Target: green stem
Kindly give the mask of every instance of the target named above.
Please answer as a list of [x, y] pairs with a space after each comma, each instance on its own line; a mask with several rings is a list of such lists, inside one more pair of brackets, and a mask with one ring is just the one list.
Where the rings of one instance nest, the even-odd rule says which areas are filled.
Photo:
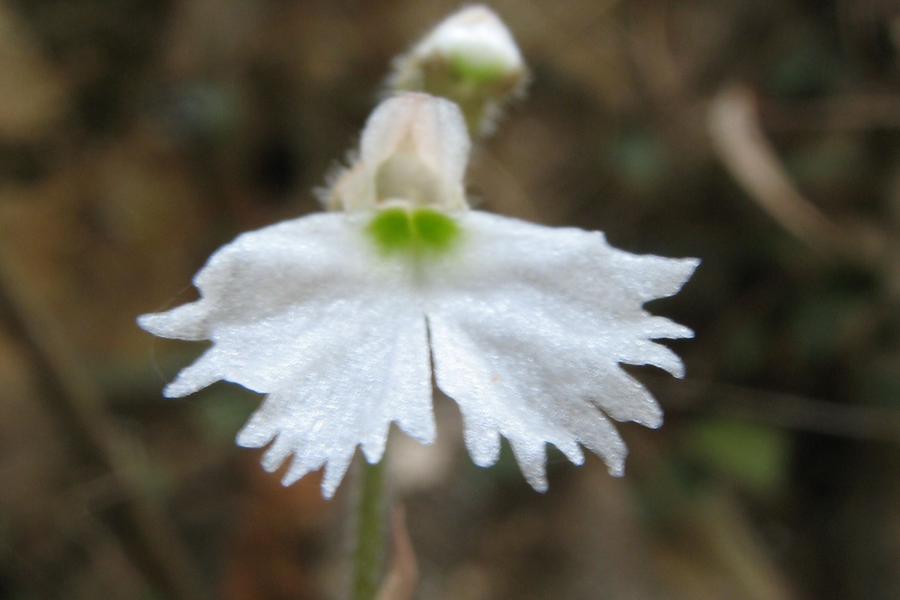
[[379, 590], [382, 571], [384, 527], [384, 486], [383, 461], [371, 466], [363, 457], [361, 461], [360, 485], [357, 510], [356, 543], [352, 589], [352, 600], [374, 600]]

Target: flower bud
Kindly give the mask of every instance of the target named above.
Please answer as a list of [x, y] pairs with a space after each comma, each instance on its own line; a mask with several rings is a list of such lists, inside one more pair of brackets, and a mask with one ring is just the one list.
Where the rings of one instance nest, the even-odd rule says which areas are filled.
[[443, 21], [408, 53], [395, 61], [394, 72], [389, 81], [389, 87], [394, 90], [417, 90], [448, 98], [460, 106], [472, 134], [489, 132], [502, 105], [513, 95], [523, 89], [527, 79], [526, 68], [520, 52], [509, 30], [494, 12], [487, 7], [478, 5], [465, 8]]

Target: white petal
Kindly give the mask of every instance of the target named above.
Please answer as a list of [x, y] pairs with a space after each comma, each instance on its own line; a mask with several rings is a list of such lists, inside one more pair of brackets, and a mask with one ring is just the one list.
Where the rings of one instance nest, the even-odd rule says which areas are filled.
[[391, 421], [424, 443], [434, 439], [428, 345], [422, 303], [412, 283], [413, 272], [403, 260], [389, 260], [378, 254], [362, 231], [366, 220], [334, 212], [306, 217], [243, 235], [216, 253], [195, 279], [203, 299], [165, 314], [142, 316], [140, 324], [161, 335], [193, 339], [202, 330], [214, 345], [167, 388], [168, 395], [186, 395], [222, 378], [269, 395], [238, 436], [240, 445], [261, 447], [275, 440], [263, 461], [267, 469], [274, 470], [292, 453], [295, 457], [285, 476], [286, 484], [325, 464], [324, 493], [329, 496], [337, 486], [359, 444], [371, 463], [381, 458]]
[[207, 351], [193, 363], [181, 371], [173, 382], [168, 384], [163, 392], [166, 397], [177, 398], [186, 396], [202, 389], [222, 379], [224, 375], [221, 369], [221, 356], [217, 356], [216, 348]]
[[199, 302], [195, 302], [178, 307], [166, 313], [150, 314], [143, 315], [138, 318], [138, 323], [140, 327], [155, 335], [162, 337], [189, 340], [194, 341], [207, 339], [208, 333], [206, 322], [206, 305]]
[[683, 371], [679, 358], [650, 339], [688, 336], [691, 330], [649, 314], [641, 308], [644, 301], [675, 293], [694, 270], [698, 261], [633, 255], [609, 247], [602, 234], [572, 229], [553, 229], [474, 211], [458, 217], [464, 235], [458, 250], [429, 272], [427, 309], [437, 385], [459, 404], [465, 421], [467, 446], [479, 465], [495, 461], [497, 434], [508, 437], [525, 476], [536, 489], [546, 488], [543, 443], [553, 443], [573, 459], [580, 457], [571, 448], [577, 441], [604, 458], [612, 474], [622, 474], [626, 449], [618, 433], [595, 405], [617, 420], [633, 420], [653, 427], [661, 424], [662, 412], [645, 388], [621, 370], [619, 363], [654, 364], [679, 376]]

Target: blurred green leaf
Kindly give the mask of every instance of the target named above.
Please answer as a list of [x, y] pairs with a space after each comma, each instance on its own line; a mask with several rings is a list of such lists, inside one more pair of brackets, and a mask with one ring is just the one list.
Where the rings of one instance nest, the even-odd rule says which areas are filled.
[[839, 54], [820, 40], [812, 39], [798, 38], [792, 47], [779, 54], [770, 71], [768, 80], [770, 88], [778, 95], [786, 97], [802, 97], [833, 90], [840, 86], [841, 80], [846, 78], [845, 70]]
[[861, 369], [857, 376], [856, 387], [859, 397], [869, 404], [900, 409], [900, 356], [885, 356], [871, 362]]
[[665, 178], [668, 169], [667, 148], [655, 137], [644, 132], [622, 132], [614, 142], [610, 154], [610, 161], [618, 176], [632, 189], [645, 192], [655, 189]]
[[728, 331], [728, 335], [723, 344], [723, 365], [730, 374], [737, 376], [745, 376], [758, 369], [765, 359], [768, 340], [765, 325], [756, 315], [747, 314], [745, 319], [735, 325]]
[[792, 321], [791, 334], [797, 349], [804, 361], [820, 362], [832, 359], [841, 353], [853, 339], [865, 314], [866, 308], [862, 299], [849, 294], [836, 292], [828, 294], [823, 293], [812, 295], [797, 303]]
[[802, 189], [817, 188], [826, 188], [851, 184], [865, 170], [867, 157], [859, 139], [846, 136], [831, 136], [833, 137], [818, 138], [813, 142], [793, 149], [786, 157], [786, 165]]
[[777, 494], [787, 479], [791, 451], [788, 434], [779, 429], [724, 419], [712, 419], [699, 422], [690, 428], [687, 439], [687, 449], [688, 455], [713, 470], [725, 476], [752, 493], [766, 498]]

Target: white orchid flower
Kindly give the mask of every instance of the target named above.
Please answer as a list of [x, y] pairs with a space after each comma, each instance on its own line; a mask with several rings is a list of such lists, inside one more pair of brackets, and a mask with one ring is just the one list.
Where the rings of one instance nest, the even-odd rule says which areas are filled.
[[609, 418], [658, 427], [663, 413], [647, 390], [618, 366], [651, 364], [682, 378], [684, 369], [677, 355], [653, 339], [692, 337], [692, 330], [641, 309], [644, 302], [677, 293], [700, 261], [635, 255], [609, 247], [602, 233], [570, 228], [550, 228], [467, 208], [462, 182], [470, 145], [462, 115], [453, 102], [410, 92], [383, 102], [367, 120], [358, 161], [332, 188], [332, 205], [344, 210], [303, 217], [244, 234], [215, 253], [194, 280], [203, 298], [167, 312], [139, 317], [139, 326], [160, 337], [213, 341], [211, 348], [164, 389], [167, 397], [183, 397], [222, 379], [268, 395], [236, 439], [244, 447], [268, 447], [262, 462], [272, 472], [293, 454], [283, 479], [285, 486], [324, 466], [323, 495], [334, 493], [359, 445], [370, 464], [381, 460], [391, 422], [421, 443], [433, 442], [432, 372], [439, 388], [458, 403], [464, 420], [465, 442], [475, 464], [488, 467], [498, 459], [501, 435], [508, 439], [526, 480], [537, 490], [547, 490], [545, 443], [552, 443], [577, 465], [585, 460], [580, 445], [603, 457], [612, 475], [621, 475], [627, 448]]

